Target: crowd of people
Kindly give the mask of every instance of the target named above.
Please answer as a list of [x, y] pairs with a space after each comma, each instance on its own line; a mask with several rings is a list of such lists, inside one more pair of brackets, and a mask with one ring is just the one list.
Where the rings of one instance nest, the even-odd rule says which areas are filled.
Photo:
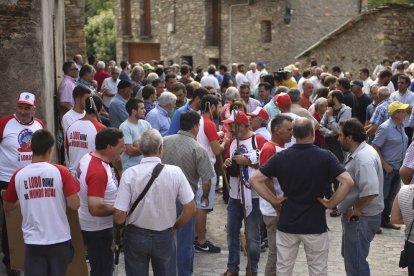
[[[194, 252], [219, 253], [222, 249], [208, 239], [206, 229], [208, 214], [213, 211], [217, 188], [223, 189], [223, 199], [227, 206], [227, 218], [222, 218], [227, 230], [228, 261], [223, 276], [238, 276], [240, 271], [240, 251], [246, 249], [248, 258], [247, 275], [257, 275], [261, 252], [268, 247], [265, 275], [292, 275], [299, 245], [303, 243], [308, 263], [309, 275], [327, 275], [329, 242], [325, 211], [330, 208], [329, 216], [342, 218], [342, 255], [347, 275], [370, 275], [368, 258], [370, 243], [376, 234], [382, 234], [381, 228], [400, 229], [397, 224], [405, 224], [407, 242], [405, 248], [409, 274], [414, 276], [414, 235], [410, 235], [414, 216], [414, 145], [412, 141], [414, 122], [412, 110], [414, 103], [414, 66], [397, 55], [394, 62], [386, 59], [371, 74], [369, 68], [360, 68], [358, 78], [336, 66], [318, 65], [316, 61], [303, 68], [300, 63], [290, 64], [270, 74], [262, 60], [248, 65], [232, 63], [230, 69], [225, 65], [193, 68], [187, 63], [165, 66], [157, 61], [131, 64], [127, 61], [105, 63], [92, 55], [84, 65], [82, 55], [76, 55], [73, 60], [63, 63], [64, 76], [58, 88], [58, 106], [61, 126], [56, 138], [35, 115], [36, 99], [32, 93], [22, 92], [18, 99], [15, 113], [0, 119], [0, 186], [7, 191], [2, 196], [4, 211], [8, 212], [19, 206], [23, 217], [22, 228], [25, 245], [25, 275], [63, 275], [73, 256], [66, 206], [77, 211], [92, 276], [112, 275], [114, 267], [114, 232], [122, 233], [126, 275], [149, 275], [149, 262], [155, 275], [193, 275]], [[19, 275], [11, 268], [6, 223], [3, 219], [2, 230], [3, 261], [10, 275]], [[61, 165], [49, 163], [55, 142]], [[240, 232], [244, 223], [245, 236]]]

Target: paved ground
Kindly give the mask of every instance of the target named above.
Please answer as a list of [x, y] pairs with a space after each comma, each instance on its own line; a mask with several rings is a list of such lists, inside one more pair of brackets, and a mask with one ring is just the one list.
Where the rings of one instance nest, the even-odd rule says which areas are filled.
[[[221, 194], [216, 193], [215, 208], [214, 212], [209, 215], [208, 219], [207, 234], [209, 239], [222, 248], [221, 254], [214, 254], [196, 253], [194, 268], [194, 276], [216, 276], [222, 274], [226, 269], [228, 253], [226, 242], [225, 223], [226, 225], [226, 206], [221, 199]], [[407, 271], [398, 268], [398, 261], [400, 252], [403, 245], [403, 230], [393, 230], [383, 229], [383, 234], [377, 235], [371, 245], [371, 250], [369, 259], [371, 270], [371, 275], [397, 276], [408, 275]], [[340, 254], [341, 236], [340, 218], [332, 218], [328, 216], [328, 221], [330, 241], [329, 264], [328, 270], [330, 275], [340, 276], [345, 275], [344, 270], [343, 260]], [[308, 275], [305, 256], [302, 248], [301, 248], [294, 270], [294, 276], [303, 276]], [[267, 253], [262, 253], [259, 266], [259, 275], [264, 275], [264, 269], [267, 257]], [[118, 272], [118, 276], [125, 275], [122, 255]], [[242, 256], [242, 263], [240, 267], [244, 268], [246, 264], [246, 258]], [[0, 267], [0, 276], [6, 275], [4, 267]]]

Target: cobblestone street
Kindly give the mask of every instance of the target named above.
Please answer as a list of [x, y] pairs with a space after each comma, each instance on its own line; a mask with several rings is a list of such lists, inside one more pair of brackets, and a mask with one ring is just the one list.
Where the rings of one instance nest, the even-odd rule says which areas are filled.
[[[215, 204], [215, 211], [208, 215], [207, 237], [215, 244], [221, 247], [222, 250], [220, 254], [216, 254], [196, 253], [194, 265], [194, 276], [216, 276], [220, 275], [226, 270], [226, 266], [228, 254], [225, 227], [227, 214], [226, 213], [226, 206], [221, 198], [222, 194], [216, 193]], [[408, 275], [407, 270], [399, 269], [398, 264], [399, 255], [403, 245], [403, 229], [399, 230], [393, 230], [383, 229], [383, 234], [376, 235], [371, 245], [369, 260], [371, 271], [371, 275], [375, 276], [379, 275], [384, 276], [403, 276]], [[341, 231], [340, 218], [331, 218], [327, 212], [330, 241], [329, 263], [328, 274], [338, 276], [345, 275], [344, 269], [343, 260], [340, 254], [341, 238]], [[305, 254], [301, 246], [294, 270], [294, 276], [303, 276], [308, 275]], [[259, 269], [259, 275], [263, 276], [267, 256], [267, 252], [261, 254]], [[118, 271], [119, 276], [125, 276], [123, 260], [123, 256], [121, 256]], [[245, 268], [246, 264], [246, 257], [242, 254], [240, 268]], [[3, 266], [0, 269], [0, 276], [7, 275]], [[239, 274], [244, 276], [244, 273]]]

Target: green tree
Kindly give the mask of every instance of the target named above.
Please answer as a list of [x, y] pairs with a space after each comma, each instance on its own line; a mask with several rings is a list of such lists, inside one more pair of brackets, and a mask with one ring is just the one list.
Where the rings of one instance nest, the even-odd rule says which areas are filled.
[[86, 0], [85, 7], [85, 16], [87, 21], [92, 17], [98, 15], [99, 12], [103, 10], [114, 9], [114, 0]]
[[379, 6], [392, 3], [405, 4], [407, 4], [414, 3], [414, 0], [369, 0], [368, 3], [369, 10]]
[[108, 61], [115, 58], [116, 54], [115, 45], [116, 38], [115, 37], [115, 18], [114, 13], [112, 9], [102, 10], [96, 15], [90, 18], [84, 29], [86, 38], [86, 48], [88, 56], [95, 54], [98, 58], [100, 60]]

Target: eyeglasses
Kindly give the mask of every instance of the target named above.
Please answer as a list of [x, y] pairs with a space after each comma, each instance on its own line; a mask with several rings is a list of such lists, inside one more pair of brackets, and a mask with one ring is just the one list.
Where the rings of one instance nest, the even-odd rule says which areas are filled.
[[79, 71], [79, 69], [77, 68], [72, 68], [69, 70], [74, 71]]

